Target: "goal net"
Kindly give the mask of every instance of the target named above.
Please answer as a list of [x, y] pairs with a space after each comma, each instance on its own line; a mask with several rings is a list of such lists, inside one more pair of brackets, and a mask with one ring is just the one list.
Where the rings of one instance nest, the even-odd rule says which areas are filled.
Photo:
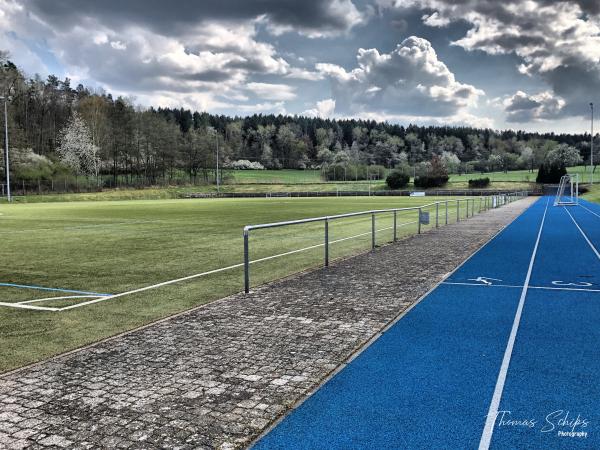
[[554, 206], [578, 205], [579, 196], [579, 174], [568, 174], [561, 177], [556, 197], [554, 202]]

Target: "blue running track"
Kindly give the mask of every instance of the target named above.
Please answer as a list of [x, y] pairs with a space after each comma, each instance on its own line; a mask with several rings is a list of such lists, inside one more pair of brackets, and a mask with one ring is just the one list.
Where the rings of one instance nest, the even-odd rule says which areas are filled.
[[540, 199], [390, 328], [384, 334], [284, 419], [255, 445], [257, 449], [600, 449], [600, 254], [600, 206], [583, 201], [580, 206], [553, 207], [551, 198]]

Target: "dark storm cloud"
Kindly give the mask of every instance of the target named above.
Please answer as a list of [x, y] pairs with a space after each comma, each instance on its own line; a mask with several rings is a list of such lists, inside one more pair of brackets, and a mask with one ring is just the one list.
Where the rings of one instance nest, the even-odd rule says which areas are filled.
[[518, 96], [512, 100], [505, 110], [509, 112], [517, 111], [522, 110], [529, 110], [537, 108], [542, 104], [538, 101], [532, 99], [532, 98], [525, 96]]
[[589, 110], [588, 104], [591, 102], [599, 103], [600, 83], [600, 75], [598, 72], [598, 67], [587, 67], [580, 65], [575, 66], [560, 66], [546, 74], [546, 78], [556, 94], [565, 97], [568, 101], [562, 111], [562, 115], [567, 116], [576, 116], [587, 115]]
[[[202, 106], [223, 104], [235, 99], [243, 102], [248, 99], [247, 86], [266, 76], [286, 76], [288, 80], [316, 78], [309, 66], [295, 67], [288, 63], [276, 47], [274, 39], [286, 34], [298, 39], [340, 36], [362, 22], [369, 13], [359, 11], [352, 0], [307, 0], [300, 2], [293, 0], [219, 0], [215, 1], [113, 0], [96, 1], [84, 0], [0, 0], [8, 2], [6, 20], [11, 30], [33, 42], [42, 42], [58, 55], [61, 63], [71, 71], [69, 77], [82, 78], [88, 76], [108, 90], [115, 90], [138, 96], [161, 98], [187, 96], [201, 98]], [[292, 96], [278, 92], [260, 91], [266, 99]], [[266, 35], [257, 38], [259, 30]]]
[[360, 15], [351, 0], [273, 0], [251, 1], [247, 0], [175, 1], [166, 2], [162, 0], [105, 0], [101, 1], [79, 0], [27, 0], [26, 4], [33, 12], [55, 25], [72, 26], [80, 22], [83, 17], [93, 18], [110, 27], [119, 27], [134, 24], [150, 28], [155, 32], [167, 35], [186, 33], [190, 26], [212, 20], [236, 21], [253, 19], [264, 15], [272, 25], [281, 26], [303, 31], [328, 33], [345, 31], [360, 22]]
[[212, 70], [207, 70], [203, 72], [192, 73], [188, 73], [182, 74], [179, 78], [183, 80], [194, 81], [203, 81], [207, 82], [214, 83], [225, 81], [230, 78], [230, 74], [226, 71]]

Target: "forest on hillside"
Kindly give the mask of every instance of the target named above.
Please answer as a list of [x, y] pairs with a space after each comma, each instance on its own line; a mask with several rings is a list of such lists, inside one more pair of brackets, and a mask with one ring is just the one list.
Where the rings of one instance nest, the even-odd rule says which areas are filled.
[[231, 117], [183, 109], [139, 107], [132, 98], [113, 97], [110, 93], [91, 89], [82, 85], [72, 86], [69, 78], [62, 80], [52, 75], [43, 80], [39, 75], [28, 77], [9, 60], [7, 52], [0, 52], [0, 90], [8, 99], [11, 175], [15, 181], [70, 179], [79, 176], [96, 179], [99, 186], [120, 184], [140, 186], [166, 184], [214, 182], [217, 150], [221, 167], [225, 169], [298, 169], [344, 167], [405, 167], [416, 173], [428, 172], [432, 158], [439, 158], [450, 173], [465, 173], [520, 169], [536, 170], [544, 162], [572, 165], [589, 162], [590, 134], [561, 134], [454, 127], [405, 125], [356, 119], [340, 120], [312, 117], [255, 114], [247, 117]]

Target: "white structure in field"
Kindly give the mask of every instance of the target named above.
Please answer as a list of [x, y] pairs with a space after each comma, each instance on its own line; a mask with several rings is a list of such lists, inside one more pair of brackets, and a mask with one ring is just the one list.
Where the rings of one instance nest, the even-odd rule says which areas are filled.
[[568, 174], [561, 177], [556, 197], [554, 202], [554, 206], [578, 205], [579, 201], [579, 174]]

